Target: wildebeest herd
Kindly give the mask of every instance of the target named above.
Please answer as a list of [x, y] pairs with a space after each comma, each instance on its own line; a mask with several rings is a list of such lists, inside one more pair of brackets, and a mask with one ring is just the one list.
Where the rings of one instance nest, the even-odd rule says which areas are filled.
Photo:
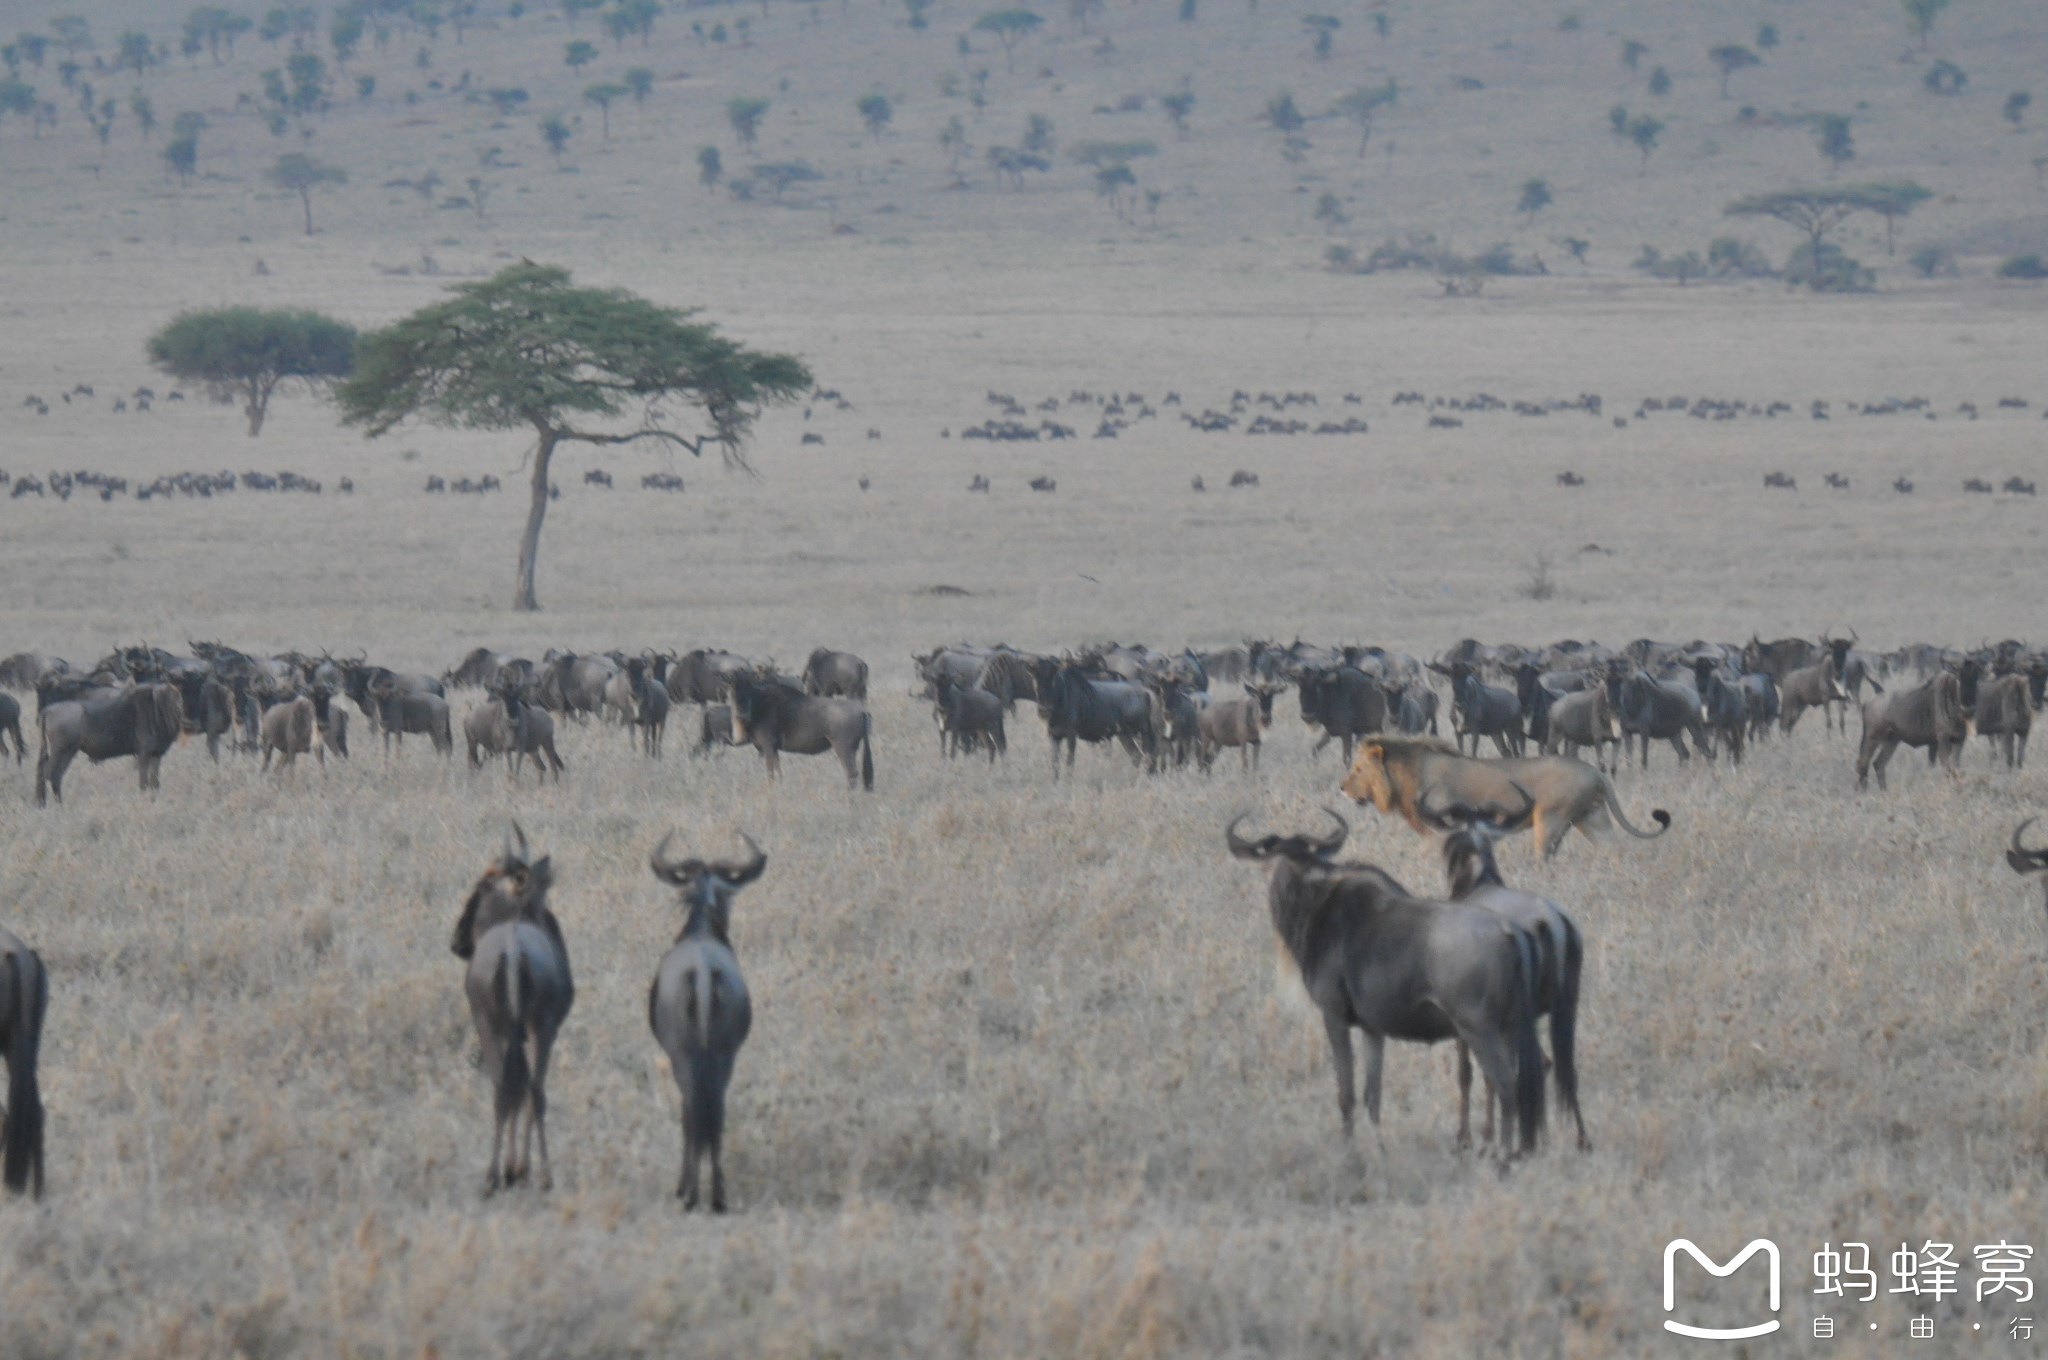
[[[1653, 744], [1738, 764], [1751, 744], [1790, 732], [1809, 709], [1845, 733], [1850, 706], [1860, 707], [1859, 788], [1907, 744], [1953, 775], [1972, 731], [1991, 743], [1993, 761], [2018, 769], [2048, 678], [2048, 653], [2015, 639], [1963, 649], [1917, 644], [1880, 652], [1831, 630], [1817, 639], [1516, 645], [1464, 640], [1428, 660], [1380, 647], [1261, 642], [1178, 653], [1111, 643], [1046, 654], [962, 643], [914, 656], [915, 696], [930, 700], [943, 757], [1007, 753], [1006, 718], [1028, 700], [1045, 726], [1056, 781], [1081, 744], [1116, 745], [1150, 774], [1212, 769], [1227, 748], [1254, 772], [1278, 694], [1291, 689], [1315, 747], [1341, 745], [1344, 795], [1444, 840], [1445, 896], [1415, 895], [1377, 865], [1335, 858], [1350, 829], [1334, 812], [1327, 833], [1245, 835], [1241, 816], [1224, 833], [1232, 856], [1270, 865], [1270, 922], [1325, 1023], [1347, 1135], [1357, 1102], [1351, 1031], [1366, 1036], [1365, 1108], [1377, 1126], [1385, 1040], [1458, 1043], [1461, 1146], [1469, 1143], [1471, 1065], [1486, 1079], [1486, 1132], [1506, 1158], [1532, 1152], [1545, 1124], [1545, 1066], [1585, 1148], [1575, 1035], [1586, 939], [1564, 906], [1506, 884], [1493, 851], [1497, 838], [1527, 829], [1545, 858], [1574, 830], [1659, 837], [1673, 819], [1654, 808], [1655, 831], [1630, 822], [1612, 782], [1625, 760], [1647, 767]], [[555, 723], [615, 724], [651, 759], [676, 708], [697, 706], [699, 747], [751, 744], [772, 776], [781, 754], [836, 754], [851, 787], [874, 789], [868, 664], [854, 654], [818, 647], [797, 676], [728, 651], [548, 652], [536, 661], [479, 647], [439, 677], [374, 665], [363, 655], [251, 654], [217, 643], [193, 643], [183, 655], [152, 646], [121, 647], [87, 667], [34, 651], [0, 660], [0, 735], [25, 759], [17, 691], [36, 696], [37, 802], [61, 790], [70, 763], [134, 756], [143, 790], [159, 788], [162, 757], [186, 734], [291, 767], [299, 755], [347, 757], [350, 707], [394, 750], [420, 734], [445, 758], [455, 748], [449, 691], [481, 694], [461, 723], [472, 767], [502, 755], [514, 780], [526, 758], [561, 780]], [[547, 901], [555, 870], [516, 826], [465, 902], [452, 943], [496, 1098], [488, 1187], [549, 1179], [545, 1092], [550, 1055], [575, 998], [567, 943]], [[649, 856], [654, 875], [677, 891], [685, 923], [653, 978], [646, 1017], [682, 1092], [683, 1160], [677, 1195], [694, 1208], [706, 1158], [714, 1211], [728, 1204], [721, 1156], [726, 1092], [751, 1023], [751, 1001], [730, 936], [732, 896], [763, 873], [767, 856], [749, 838], [744, 861], [671, 858], [668, 837]], [[8, 1190], [42, 1192], [44, 1115], [35, 1077], [49, 984], [42, 960], [18, 937], [0, 929], [0, 1046], [10, 1069], [0, 1157]], [[2014, 871], [2048, 879], [2048, 851], [2025, 846], [2023, 822], [2005, 856]]]

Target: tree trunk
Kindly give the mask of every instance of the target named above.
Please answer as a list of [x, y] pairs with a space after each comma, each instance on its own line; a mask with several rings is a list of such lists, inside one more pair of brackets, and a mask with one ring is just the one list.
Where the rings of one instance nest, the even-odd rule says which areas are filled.
[[251, 378], [248, 382], [248, 398], [245, 408], [249, 426], [249, 435], [253, 438], [259, 435], [267, 415], [267, 403], [274, 385], [257, 378]]
[[560, 436], [553, 431], [542, 429], [535, 455], [531, 484], [531, 499], [527, 521], [521, 540], [514, 605], [515, 611], [536, 612], [540, 609], [535, 592], [535, 578], [540, 537], [549, 499], [551, 456]]
[[300, 190], [304, 212], [305, 234], [310, 237], [314, 232], [310, 201], [310, 190]]

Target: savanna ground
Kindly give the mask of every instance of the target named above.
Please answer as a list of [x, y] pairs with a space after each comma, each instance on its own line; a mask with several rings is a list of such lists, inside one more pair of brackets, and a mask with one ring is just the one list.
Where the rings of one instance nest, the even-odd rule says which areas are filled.
[[[2048, 1186], [2041, 901], [1998, 858], [2010, 825], [2043, 805], [2040, 775], [1989, 769], [1980, 745], [1953, 786], [1902, 755], [1889, 794], [1854, 792], [1849, 740], [1807, 721], [1737, 770], [1657, 763], [1620, 779], [1629, 810], [1669, 807], [1670, 836], [1505, 868], [1575, 910], [1592, 943], [1580, 1050], [1594, 1154], [1551, 1148], [1506, 1176], [1455, 1150], [1449, 1054], [1392, 1050], [1383, 1140], [1341, 1146], [1321, 1030], [1274, 968], [1261, 875], [1224, 857], [1220, 829], [1238, 811], [1297, 824], [1337, 797], [1286, 697], [1261, 776], [1140, 775], [1097, 751], [1056, 786], [1028, 708], [1003, 766], [940, 762], [907, 658], [944, 640], [1226, 642], [1250, 635], [1368, 640], [1430, 653], [1458, 638], [1736, 638], [1854, 626], [1869, 644], [2037, 635], [2041, 510], [2028, 498], [1963, 496], [1960, 479], [2041, 472], [2041, 294], [1988, 279], [1997, 256], [2041, 240], [2032, 130], [2010, 133], [1996, 105], [2042, 65], [2038, 21], [2019, 5], [1959, 5], [1916, 60], [1893, 6], [1579, 6], [1575, 33], [1549, 7], [1395, 6], [1384, 43], [1348, 8], [1332, 60], [1314, 63], [1295, 6], [1110, 7], [1082, 38], [1061, 13], [1017, 57], [954, 50], [976, 11], [941, 5], [923, 34], [873, 3], [666, 15], [645, 55], [539, 15], [495, 22], [356, 59], [380, 89], [307, 124], [352, 181], [316, 199], [317, 235], [260, 178], [279, 146], [231, 98], [282, 57], [248, 36], [232, 61], [150, 74], [157, 115], [208, 110], [199, 181], [179, 187], [126, 120], [102, 148], [72, 111], [40, 140], [0, 128], [0, 467], [100, 469], [140, 480], [185, 469], [290, 468], [327, 481], [327, 496], [0, 503], [0, 643], [92, 659], [118, 641], [363, 648], [390, 665], [442, 669], [471, 647], [719, 645], [793, 664], [820, 642], [874, 663], [878, 792], [849, 796], [830, 762], [792, 759], [772, 789], [750, 753], [646, 762], [615, 731], [569, 730], [563, 785], [515, 789], [409, 746], [277, 780], [181, 747], [147, 800], [126, 765], [74, 769], [66, 808], [36, 813], [27, 768], [0, 773], [0, 918], [43, 951], [55, 988], [45, 1054], [52, 1185], [44, 1205], [0, 1204], [0, 1354], [36, 1356], [1177, 1354], [1635, 1356], [1661, 1350], [1660, 1247], [1684, 1234], [1721, 1256], [1759, 1234], [1785, 1249], [1788, 1348], [1814, 1312], [1808, 1259], [1824, 1240], [2034, 1243]], [[178, 308], [225, 300], [316, 305], [369, 326], [520, 255], [706, 312], [749, 342], [799, 352], [857, 407], [764, 421], [752, 481], [686, 462], [682, 496], [637, 491], [656, 456], [565, 458], [542, 552], [539, 617], [508, 612], [518, 497], [424, 497], [426, 474], [517, 476], [518, 440], [416, 430], [365, 445], [313, 400], [282, 400], [260, 441], [199, 400], [116, 416], [108, 397], [148, 381], [142, 339]], [[550, 1075], [556, 1190], [478, 1199], [490, 1114], [447, 937], [462, 895], [515, 816], [555, 861], [580, 992]], [[644, 988], [678, 921], [644, 858], [670, 827], [694, 850], [723, 854], [744, 827], [771, 855], [734, 925], [758, 1014], [732, 1093], [729, 1219], [679, 1214], [674, 1090], [644, 1025]], [[1742, 102], [1781, 112], [1854, 110], [1859, 178], [1917, 177], [1938, 191], [1899, 243], [1951, 242], [1963, 277], [1918, 282], [1860, 225], [1842, 239], [1880, 271], [1877, 295], [1816, 300], [1764, 282], [1678, 288], [1627, 272], [1639, 243], [1701, 248], [1730, 197], [1821, 177], [1808, 133], [1736, 127]], [[1369, 418], [1360, 438], [1196, 435], [1166, 413], [1111, 442], [966, 444], [991, 388], [1031, 402], [1081, 386], [1222, 406], [1234, 388], [1317, 391], [1315, 418]], [[1017, 193], [951, 189], [937, 131], [957, 111], [981, 148], [1045, 111], [1064, 138], [1152, 136], [1158, 212], [1120, 222], [1066, 162]], [[1339, 279], [1318, 267], [1324, 244], [1424, 230], [1546, 254], [1555, 272], [1448, 301], [1426, 275]], [[642, 61], [662, 79], [600, 142], [592, 109], [558, 173], [523, 115], [503, 123], [426, 82], [529, 85], [534, 113], [574, 107], [583, 84]], [[773, 96], [762, 156], [809, 159], [828, 176], [775, 207], [702, 188], [690, 161], [707, 141], [744, 171], [720, 110], [737, 93]], [[1344, 124], [1290, 166], [1256, 113], [1284, 85], [1308, 107], [1391, 73], [1403, 89], [1363, 163]], [[1648, 175], [1604, 130], [1607, 105], [1649, 99], [1615, 53], [1637, 35], [1677, 80]], [[1389, 400], [1401, 390], [1537, 399], [1601, 392], [1605, 416], [1476, 416], [1450, 431]], [[1791, 401], [1798, 420], [1607, 419], [1667, 394]], [[1441, 881], [1429, 844], [1365, 814], [1351, 844], [1418, 889]], [[502, 146], [487, 219], [378, 186], [436, 167], [451, 190]], [[1839, 1307], [1841, 1354], [1896, 1354], [1911, 1310], [1893, 1298]], [[1722, 103], [1702, 51], [1771, 20], [1785, 42]], [[1927, 1353], [1988, 1345], [2011, 1311], [1964, 1296]], [[1185, 142], [1158, 115], [1090, 112], [1189, 79], [1199, 98]], [[1919, 394], [1943, 417], [1851, 418], [1844, 402]], [[688, 22], [745, 14], [753, 45], [698, 46]], [[1548, 175], [1559, 203], [1525, 228], [1512, 199], [1527, 174]], [[879, 143], [851, 107], [873, 87], [904, 96]], [[1970, 71], [1961, 98], [1919, 89], [1932, 54]], [[986, 119], [938, 85], [991, 69]], [[579, 31], [606, 51], [582, 76], [556, 64]], [[1326, 187], [1350, 204], [1335, 238], [1309, 218]], [[89, 9], [103, 47], [145, 7]], [[1562, 234], [1591, 238], [1590, 268], [1559, 264]], [[1259, 489], [1193, 495], [1244, 466]], [[1744, 230], [1780, 258], [1790, 233]], [[1526, 593], [1542, 557], [1556, 593]]]

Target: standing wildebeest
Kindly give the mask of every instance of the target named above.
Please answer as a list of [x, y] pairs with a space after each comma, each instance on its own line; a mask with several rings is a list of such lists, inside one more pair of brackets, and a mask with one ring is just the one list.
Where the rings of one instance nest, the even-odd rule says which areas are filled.
[[0, 691], [0, 756], [4, 756], [6, 748], [6, 735], [12, 734], [16, 760], [19, 765], [25, 758], [25, 743], [20, 725], [21, 708], [19, 702], [10, 695]]
[[218, 764], [220, 738], [234, 728], [234, 695], [232, 687], [210, 672], [202, 670], [185, 670], [172, 673], [168, 678], [179, 690], [186, 732], [206, 735], [209, 756]]
[[6, 1106], [0, 1113], [0, 1184], [15, 1194], [28, 1189], [39, 1200], [43, 1192], [44, 1113], [39, 1092], [37, 1067], [48, 992], [47, 973], [39, 956], [12, 933], [0, 927], [0, 1052], [6, 1056], [9, 1073]]
[[999, 696], [984, 689], [959, 684], [949, 675], [941, 674], [935, 682], [935, 705], [940, 727], [942, 752], [950, 758], [965, 750], [971, 752], [978, 746], [986, 746], [991, 764], [1007, 751], [1004, 721], [1004, 704]]
[[673, 701], [715, 704], [727, 701], [732, 675], [752, 669], [752, 664], [742, 657], [727, 652], [695, 649], [675, 659], [667, 677], [667, 687]]
[[1814, 665], [1820, 660], [1826, 649], [1805, 639], [1785, 638], [1766, 643], [1754, 635], [1742, 650], [1741, 665], [1745, 672], [1766, 674], [1781, 685], [1792, 672]]
[[770, 778], [779, 776], [779, 752], [812, 755], [831, 750], [841, 759], [851, 789], [856, 783], [856, 751], [859, 755], [859, 782], [872, 793], [874, 777], [871, 747], [871, 718], [863, 703], [849, 698], [807, 696], [785, 678], [740, 672], [731, 677], [731, 715], [734, 744], [753, 745], [761, 755]]
[[524, 833], [514, 822], [518, 851], [508, 841], [501, 856], [482, 875], [466, 902], [450, 943], [453, 954], [469, 963], [464, 989], [495, 1090], [494, 1140], [485, 1193], [524, 1178], [530, 1172], [532, 1145], [537, 1136], [541, 1159], [540, 1188], [552, 1185], [545, 1131], [545, 1079], [552, 1044], [574, 1001], [574, 988], [561, 927], [545, 902], [551, 883], [550, 857], [528, 864]]
[[812, 652], [802, 673], [805, 692], [815, 696], [851, 698], [865, 701], [867, 694], [869, 669], [867, 663], [855, 654], [819, 647]]
[[324, 767], [325, 746], [316, 740], [316, 720], [314, 699], [301, 695], [276, 703], [264, 713], [261, 720], [260, 737], [263, 770], [269, 770], [273, 752], [282, 754], [279, 764], [280, 773], [294, 764], [299, 754], [315, 753]]
[[602, 711], [605, 704], [607, 687], [621, 668], [605, 655], [579, 656], [573, 653], [550, 653], [541, 670], [540, 700], [550, 709], [580, 719]]
[[1866, 700], [1862, 706], [1863, 732], [1857, 760], [1858, 788], [1864, 787], [1874, 766], [1880, 789], [1886, 788], [1885, 767], [1899, 744], [1930, 750], [1930, 757], [1956, 775], [1960, 775], [1960, 754], [1968, 736], [1968, 716], [1961, 699], [1960, 682], [1955, 672], [1944, 671], [1912, 690], [1898, 690]]
[[1366, 1036], [1365, 1106], [1377, 1133], [1385, 1039], [1431, 1043], [1452, 1037], [1466, 1043], [1497, 1090], [1514, 1093], [1522, 1151], [1532, 1151], [1543, 1120], [1543, 1059], [1536, 1037], [1537, 964], [1530, 937], [1491, 911], [1478, 906], [1417, 900], [1390, 876], [1373, 866], [1330, 863], [1349, 831], [1342, 818], [1331, 812], [1338, 829], [1325, 838], [1267, 836], [1250, 842], [1238, 835], [1241, 816], [1226, 831], [1227, 848], [1237, 858], [1273, 862], [1268, 904], [1274, 930], [1295, 964], [1310, 999], [1322, 1013], [1337, 1080], [1339, 1109], [1346, 1138], [1351, 1135], [1355, 1102], [1351, 1029], [1360, 1028]]
[[2030, 734], [2032, 709], [2026, 674], [2012, 673], [1981, 679], [1981, 665], [1973, 658], [1966, 661], [1959, 677], [1961, 703], [1971, 713], [1976, 733], [1986, 739], [1994, 760], [2002, 752], [2008, 768], [2023, 768], [2026, 745]]
[[722, 1163], [722, 1138], [727, 1088], [751, 1023], [750, 998], [730, 940], [731, 900], [738, 890], [757, 879], [766, 867], [766, 856], [752, 839], [741, 832], [752, 858], [743, 864], [710, 862], [694, 858], [671, 862], [663, 857], [671, 837], [666, 835], [649, 860], [654, 876], [676, 888], [687, 918], [674, 944], [661, 960], [649, 992], [649, 1025], [667, 1057], [682, 1100], [683, 1157], [677, 1193], [687, 1211], [698, 1206], [698, 1166], [707, 1155], [711, 1164], [711, 1210], [720, 1214], [727, 1209]]
[[544, 783], [551, 769], [558, 784], [565, 765], [555, 748], [553, 718], [524, 688], [507, 686], [495, 696], [504, 705], [511, 753], [511, 776], [516, 781], [526, 758], [531, 757], [536, 765], [537, 781]]
[[1825, 723], [1831, 710], [1829, 705], [1842, 701], [1846, 696], [1839, 683], [1832, 654], [1824, 652], [1818, 661], [1811, 665], [1789, 671], [1779, 679], [1781, 733], [1788, 734], [1807, 708], [1818, 707], [1822, 709]]
[[1739, 685], [1745, 704], [1748, 721], [1747, 735], [1749, 742], [1754, 743], [1766, 739], [1778, 720], [1780, 713], [1780, 695], [1776, 681], [1768, 674], [1754, 672], [1740, 676]]
[[640, 731], [643, 749], [648, 756], [658, 758], [672, 701], [665, 684], [654, 676], [648, 663], [639, 657], [627, 661], [625, 673], [633, 700], [630, 720]]
[[1096, 743], [1117, 739], [1135, 763], [1148, 760], [1150, 771], [1156, 773], [1165, 732], [1163, 702], [1155, 692], [1134, 682], [1093, 679], [1078, 664], [1061, 665], [1041, 694], [1039, 705], [1051, 743], [1054, 778], [1058, 779], [1060, 746], [1065, 743], [1068, 769], [1072, 768], [1078, 741]]
[[1357, 667], [1343, 665], [1323, 666], [1308, 665], [1297, 668], [1296, 674], [1302, 721], [1307, 725], [1321, 728], [1323, 734], [1311, 749], [1312, 760], [1333, 740], [1339, 741], [1347, 765], [1357, 738], [1385, 730], [1388, 720], [1387, 692], [1378, 680]]
[[442, 681], [431, 676], [402, 674], [383, 667], [371, 666], [357, 660], [344, 663], [341, 667], [342, 689], [374, 725], [380, 723], [381, 702], [377, 692], [388, 687], [396, 692], [445, 697], [445, 686]]
[[1254, 681], [1243, 698], [1214, 703], [1198, 712], [1196, 719], [1198, 761], [1204, 773], [1211, 772], [1216, 755], [1221, 748], [1233, 746], [1240, 750], [1241, 769], [1257, 770], [1262, 747], [1261, 732], [1271, 726], [1273, 690]]
[[1461, 661], [1439, 670], [1451, 678], [1453, 702], [1454, 740], [1461, 750], [1466, 736], [1471, 738], [1471, 754], [1477, 758], [1481, 737], [1489, 737], [1502, 757], [1520, 757], [1525, 753], [1526, 743], [1521, 704], [1516, 691], [1484, 684], [1469, 664]]
[[1711, 752], [1701, 718], [1701, 700], [1689, 678], [1655, 679], [1639, 669], [1624, 677], [1617, 674], [1609, 678], [1610, 699], [1620, 723], [1624, 753], [1635, 754], [1635, 741], [1640, 740], [1640, 760], [1646, 769], [1651, 740], [1669, 740], [1682, 762], [1691, 759], [1685, 739], [1688, 733], [1704, 754]]
[[1184, 767], [1190, 758], [1199, 755], [1199, 725], [1202, 713], [1209, 707], [1210, 697], [1206, 690], [1178, 680], [1155, 678], [1149, 683], [1160, 698], [1165, 726], [1165, 755], [1169, 753], [1176, 768]]
[[1875, 694], [1884, 694], [1884, 686], [1877, 680], [1877, 672], [1883, 664], [1881, 660], [1856, 648], [1857, 636], [1853, 627], [1848, 638], [1838, 639], [1829, 634], [1823, 636], [1822, 643], [1834, 662], [1837, 680], [1848, 697], [1833, 701], [1839, 708], [1840, 729], [1845, 733], [1847, 713], [1853, 701], [1860, 705], [1864, 683], [1868, 683]]
[[1382, 682], [1388, 708], [1388, 724], [1392, 731], [1411, 735], [1425, 733], [1437, 735], [1439, 697], [1427, 684], [1417, 680]]
[[705, 704], [701, 711], [699, 742], [691, 751], [692, 757], [706, 755], [717, 747], [738, 745], [733, 736], [730, 704]]
[[[1590, 746], [1595, 750], [1595, 766], [1602, 770], [1619, 769], [1621, 757], [1621, 739], [1614, 717], [1606, 685], [1596, 682], [1577, 692], [1558, 695], [1549, 701], [1548, 730], [1541, 747], [1541, 753], [1547, 756], [1561, 751], [1567, 756], [1576, 758], [1581, 747]], [[1608, 747], [1613, 747], [1610, 763]]]
[[1695, 661], [1694, 670], [1702, 721], [1709, 735], [1726, 744], [1732, 763], [1739, 764], [1743, 758], [1745, 741], [1750, 722], [1748, 704], [1742, 688], [1723, 676], [1712, 658], [1702, 657]]
[[72, 760], [81, 752], [93, 763], [129, 755], [135, 757], [140, 788], [146, 792], [160, 787], [159, 773], [162, 756], [179, 740], [184, 715], [175, 685], [140, 685], [107, 696], [53, 703], [40, 712], [38, 723], [41, 735], [37, 775], [37, 805], [46, 805], [46, 789], [62, 801], [61, 781]]
[[450, 715], [446, 700], [439, 695], [400, 687], [387, 679], [372, 691], [376, 723], [383, 736], [386, 755], [390, 754], [394, 740], [402, 748], [403, 734], [428, 734], [433, 748], [443, 755], [452, 755], [453, 744]]
[[510, 727], [503, 699], [494, 695], [488, 701], [474, 708], [465, 716], [464, 729], [468, 763], [471, 769], [481, 769], [484, 755], [504, 755], [510, 767], [512, 745]]

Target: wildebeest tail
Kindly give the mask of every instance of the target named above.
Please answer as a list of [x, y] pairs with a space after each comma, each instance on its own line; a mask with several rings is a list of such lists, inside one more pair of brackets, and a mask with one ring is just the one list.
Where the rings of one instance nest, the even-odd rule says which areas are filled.
[[28, 1188], [32, 1173], [40, 1188], [43, 1157], [44, 1112], [39, 1093], [37, 1069], [41, 1030], [47, 1003], [47, 975], [39, 957], [32, 952], [8, 955], [7, 963], [17, 1013], [11, 1018], [11, 1038], [8, 1055], [9, 1077], [4, 1146], [0, 1146], [0, 1183], [17, 1194]]
[[1537, 1036], [1537, 959], [1535, 943], [1526, 932], [1515, 931], [1520, 972], [1518, 1004], [1515, 1019], [1516, 1084], [1515, 1101], [1522, 1150], [1532, 1152], [1544, 1123], [1544, 1061]]
[[1583, 1122], [1580, 1116], [1575, 1054], [1576, 1020], [1580, 974], [1583, 964], [1583, 939], [1576, 928], [1569, 928], [1560, 941], [1562, 960], [1557, 989], [1552, 1003], [1550, 1027], [1556, 1083], [1565, 1106], [1579, 1122], [1583, 1138]]
[[1608, 809], [1616, 822], [1628, 833], [1639, 838], [1652, 839], [1662, 835], [1671, 826], [1671, 815], [1664, 809], [1652, 808], [1651, 818], [1658, 823], [1658, 831], [1646, 832], [1631, 824], [1620, 805], [1611, 780], [1602, 774], [1601, 779], [1604, 798]]
[[497, 1117], [502, 1120], [508, 1118], [525, 1103], [531, 1078], [525, 1050], [526, 1024], [523, 1008], [531, 983], [524, 957], [515, 949], [501, 952], [493, 977], [493, 989], [502, 1021], [508, 1030], [501, 1069], [497, 1076]]
[[874, 787], [874, 774], [871, 745], [871, 737], [872, 719], [871, 715], [863, 714], [862, 751], [862, 770], [863, 786], [866, 791], [872, 792]]

